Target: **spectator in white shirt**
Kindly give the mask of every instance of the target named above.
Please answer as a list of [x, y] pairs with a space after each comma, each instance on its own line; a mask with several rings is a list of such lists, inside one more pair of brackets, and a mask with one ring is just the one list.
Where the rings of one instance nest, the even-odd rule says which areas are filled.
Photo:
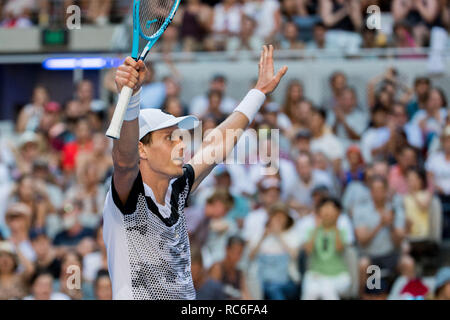
[[240, 33], [241, 27], [242, 9], [240, 4], [235, 0], [226, 0], [215, 5], [213, 11], [213, 19], [212, 26], [213, 36], [216, 48], [224, 48], [227, 38], [236, 36]]
[[278, 1], [272, 0], [250, 0], [244, 4], [244, 13], [249, 16], [253, 18], [257, 23], [256, 31], [256, 35], [262, 38], [269, 43], [273, 41], [276, 34], [281, 28], [281, 18], [280, 5]]

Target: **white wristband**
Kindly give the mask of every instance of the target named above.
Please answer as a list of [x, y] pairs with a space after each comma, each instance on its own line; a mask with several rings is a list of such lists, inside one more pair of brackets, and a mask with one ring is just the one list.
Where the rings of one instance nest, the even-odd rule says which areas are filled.
[[132, 96], [129, 103], [124, 117], [124, 121], [132, 121], [138, 118], [139, 117], [140, 109], [140, 100], [142, 88], [140, 88], [138, 92]]
[[265, 94], [260, 91], [256, 89], [251, 89], [242, 101], [234, 111], [238, 111], [242, 113], [249, 119], [249, 123], [252, 123], [256, 115], [261, 107], [264, 103], [266, 98]]

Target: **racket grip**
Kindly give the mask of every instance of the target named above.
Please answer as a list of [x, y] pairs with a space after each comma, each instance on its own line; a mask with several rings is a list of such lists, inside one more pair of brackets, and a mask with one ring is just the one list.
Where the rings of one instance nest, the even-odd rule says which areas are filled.
[[109, 127], [106, 133], [106, 136], [113, 139], [120, 139], [120, 134], [124, 119], [125, 114], [133, 92], [133, 89], [126, 86], [124, 86], [121, 91], [117, 105], [115, 110]]

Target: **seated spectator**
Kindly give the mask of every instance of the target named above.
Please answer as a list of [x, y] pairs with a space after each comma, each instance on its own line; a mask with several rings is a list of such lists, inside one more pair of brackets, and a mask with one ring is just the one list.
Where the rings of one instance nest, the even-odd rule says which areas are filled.
[[415, 94], [414, 98], [409, 101], [407, 105], [407, 109], [408, 119], [412, 119], [417, 111], [425, 108], [428, 98], [429, 93], [432, 85], [430, 78], [424, 77], [417, 77], [414, 81], [414, 94]]
[[112, 0], [98, 0], [96, 1], [89, 1], [88, 14], [88, 18], [91, 22], [97, 24], [95, 25], [103, 26], [109, 23], [109, 17], [111, 13], [112, 4]]
[[96, 276], [94, 284], [95, 295], [95, 299], [98, 300], [112, 300], [112, 285], [110, 277], [108, 271], [105, 269], [101, 269], [103, 270], [99, 270]]
[[349, 237], [348, 230], [342, 229], [338, 227], [338, 220], [341, 210], [340, 203], [336, 200], [329, 198], [324, 198], [319, 204], [317, 208], [319, 222], [318, 226], [312, 228], [307, 231], [307, 241], [304, 246], [309, 257], [309, 266], [303, 281], [302, 300], [313, 300], [321, 298], [328, 300], [338, 300], [342, 294], [350, 288], [351, 282], [350, 276], [344, 260], [343, 253]]
[[391, 137], [390, 130], [388, 126], [388, 110], [381, 106], [376, 106], [371, 110], [372, 116], [372, 123], [370, 127], [364, 132], [361, 138], [361, 147], [365, 162], [371, 163], [374, 158], [386, 156], [387, 152], [388, 143]]
[[3, 14], [0, 17], [0, 27], [9, 28], [24, 28], [32, 26], [31, 15], [32, 12], [35, 7], [34, 1], [30, 0], [24, 0], [20, 1], [14, 0], [7, 0], [2, 11], [0, 11]]
[[156, 71], [152, 62], [146, 62], [147, 71], [145, 79], [142, 87], [141, 98], [141, 109], [152, 108], [156, 108], [158, 109], [162, 107], [164, 102], [166, 98], [166, 87], [164, 83], [156, 80]]
[[285, 92], [285, 96], [283, 101], [282, 108], [283, 115], [288, 118], [283, 121], [291, 125], [296, 124], [294, 123], [300, 119], [294, 119], [294, 112], [298, 105], [304, 98], [304, 90], [303, 83], [297, 79], [293, 79], [288, 83], [287, 88]]
[[346, 153], [347, 157], [347, 161], [349, 166], [348, 170], [344, 172], [341, 179], [344, 187], [353, 181], [364, 181], [364, 160], [361, 152], [358, 146], [354, 145], [348, 148]]
[[256, 51], [260, 49], [264, 43], [262, 39], [255, 34], [256, 26], [256, 21], [251, 17], [247, 15], [243, 14], [241, 24], [241, 30], [238, 36], [227, 40], [227, 44], [226, 51], [232, 53], [238, 53], [241, 57], [243, 53], [239, 53], [239, 51]]
[[292, 142], [291, 148], [292, 146], [291, 157], [292, 159], [296, 159], [301, 153], [310, 153], [311, 151], [311, 143], [312, 135], [310, 130], [300, 130], [295, 136], [291, 142]]
[[[417, 45], [413, 35], [411, 29], [407, 24], [401, 22], [394, 24], [393, 31], [393, 42], [391, 46], [394, 47], [402, 49], [403, 48], [413, 48], [417, 47]], [[414, 55], [403, 54], [400, 54], [397, 56], [403, 58], [414, 57]]]
[[74, 251], [69, 250], [63, 255], [61, 260], [62, 262], [61, 266], [60, 277], [54, 280], [53, 288], [66, 295], [73, 300], [79, 300], [92, 298], [88, 294], [87, 287], [84, 282], [82, 276], [82, 258], [79, 254]]
[[438, 196], [442, 203], [443, 216], [442, 225], [442, 234], [444, 239], [450, 239], [450, 126], [447, 126], [444, 130], [441, 137], [442, 145], [442, 151], [437, 152], [429, 155], [425, 165], [428, 177], [428, 181], [434, 191]]
[[191, 268], [192, 278], [194, 286], [196, 293], [196, 300], [224, 300], [227, 298], [224, 287], [222, 283], [208, 276], [208, 274], [204, 268], [203, 263], [201, 251], [196, 247], [191, 247]]
[[312, 190], [319, 185], [323, 185], [328, 186], [329, 190], [333, 190], [333, 183], [329, 175], [321, 171], [313, 169], [312, 156], [309, 154], [300, 154], [296, 161], [297, 177], [297, 181], [294, 187], [290, 189], [288, 195], [289, 205], [297, 211], [301, 215], [303, 215], [311, 212], [313, 203], [312, 198]]
[[50, 273], [54, 279], [59, 278], [60, 274], [61, 266], [61, 262], [59, 258], [57, 249], [52, 246], [51, 240], [44, 231], [34, 230], [36, 231], [31, 232], [30, 238], [33, 249], [35, 251], [36, 255], [35, 267], [36, 273]]
[[408, 122], [408, 117], [405, 106], [399, 103], [395, 103], [392, 107], [391, 119], [392, 125], [390, 125], [388, 120], [388, 126], [395, 128], [395, 132], [402, 131], [406, 134], [408, 144], [414, 147], [420, 151], [423, 147], [423, 139], [420, 128], [415, 124], [411, 122]]
[[314, 25], [313, 30], [313, 35], [312, 40], [311, 40], [307, 43], [306, 48], [308, 50], [326, 50], [326, 35], [327, 29], [323, 23], [322, 22], [318, 22]]
[[269, 217], [263, 233], [259, 232], [254, 232], [250, 239], [249, 245], [250, 253], [250, 260], [256, 260], [258, 267], [258, 277], [262, 287], [264, 299], [273, 300], [285, 300], [298, 299], [298, 284], [299, 278], [292, 266], [295, 265], [298, 249], [298, 243], [294, 240], [297, 238], [293, 227], [294, 221], [290, 215], [288, 207], [284, 204], [276, 203], [269, 208]]
[[370, 181], [371, 198], [370, 202], [360, 205], [353, 210], [353, 221], [355, 228], [356, 238], [361, 251], [361, 256], [359, 264], [360, 270], [360, 294], [363, 294], [367, 278], [367, 268], [371, 265], [377, 265], [381, 270], [385, 270], [391, 278], [398, 271], [404, 275], [409, 275], [413, 274], [414, 260], [401, 252], [400, 246], [405, 236], [405, 218], [403, 210], [400, 206], [394, 207], [394, 204], [388, 198], [388, 188], [387, 181], [381, 177], [376, 176]]
[[344, 150], [342, 144], [333, 132], [326, 124], [326, 114], [324, 110], [318, 109], [313, 109], [312, 113], [312, 117], [310, 123], [310, 127], [312, 135], [311, 144], [311, 152], [320, 152], [324, 153], [330, 162], [332, 162], [334, 172], [339, 173], [341, 169], [342, 162], [344, 157]]
[[66, 144], [65, 145], [62, 151], [62, 155], [61, 164], [62, 168], [66, 175], [66, 179], [70, 178], [70, 174], [71, 174], [75, 171], [77, 164], [77, 157], [81, 152], [86, 151], [91, 151], [93, 147], [92, 138], [92, 133], [87, 117], [78, 118], [75, 127], [75, 140]]
[[396, 156], [397, 164], [391, 167], [388, 178], [388, 181], [390, 189], [397, 194], [404, 195], [408, 192], [407, 172], [410, 167], [418, 166], [418, 161], [416, 151], [412, 148], [408, 146], [404, 146], [404, 147], [398, 150]]
[[232, 98], [226, 95], [227, 81], [226, 77], [222, 75], [216, 74], [211, 80], [209, 84], [209, 90], [207, 94], [197, 96], [191, 102], [189, 111], [190, 113], [201, 117], [207, 113], [209, 103], [209, 92], [217, 92], [221, 93], [220, 111], [224, 114], [228, 114], [232, 112], [237, 105], [236, 101]]
[[79, 101], [82, 115], [86, 116], [91, 111], [101, 111], [106, 109], [106, 105], [104, 101], [95, 98], [94, 89], [94, 84], [89, 80], [82, 80], [77, 84], [76, 91], [77, 101]]
[[250, 298], [247, 288], [246, 280], [243, 272], [238, 265], [242, 257], [245, 242], [241, 237], [233, 236], [228, 239], [225, 256], [224, 260], [216, 263], [211, 267], [209, 272], [211, 277], [224, 285], [224, 291], [229, 299], [233, 300], [238, 299], [246, 300]]
[[96, 250], [93, 252], [88, 254], [83, 257], [83, 276], [84, 280], [91, 283], [95, 281], [98, 274], [101, 270], [108, 270], [106, 248], [103, 239], [103, 227], [101, 224], [96, 230], [95, 238]]
[[12, 146], [12, 151], [15, 158], [15, 170], [12, 171], [12, 177], [17, 179], [23, 175], [31, 174], [32, 170], [32, 165], [34, 161], [40, 157], [42, 153], [41, 144], [41, 137], [37, 134], [31, 131], [27, 131], [21, 134], [17, 142], [17, 147]]
[[221, 51], [225, 49], [227, 38], [235, 37], [240, 33], [241, 25], [241, 21], [242, 9], [240, 4], [235, 0], [226, 0], [222, 2], [215, 5], [213, 9], [212, 28], [212, 36], [215, 43], [215, 47]]
[[176, 23], [179, 19], [180, 29], [180, 36], [183, 42], [183, 51], [188, 52], [197, 51], [201, 50], [210, 27], [212, 13], [212, 9], [198, 0], [189, 0], [184, 6], [180, 8], [179, 13], [175, 17]]
[[279, 179], [275, 177], [267, 177], [258, 182], [258, 204], [260, 207], [255, 210], [251, 211], [247, 216], [244, 221], [244, 227], [242, 233], [243, 238], [247, 241], [251, 239], [254, 234], [263, 234], [269, 217], [269, 210], [270, 206], [279, 201], [280, 197], [281, 185]]
[[71, 298], [65, 294], [58, 292], [54, 292], [53, 288], [53, 284], [54, 278], [52, 274], [48, 272], [38, 272], [33, 278], [31, 282], [31, 295], [24, 297], [24, 300], [71, 300]]
[[296, 25], [292, 22], [286, 22], [283, 26], [283, 38], [281, 39], [279, 48], [283, 50], [299, 50], [304, 48], [305, 46], [299, 39], [299, 33]]
[[446, 106], [447, 108], [447, 102], [445, 93], [441, 89], [437, 88], [434, 88], [430, 90], [426, 104], [424, 109], [417, 112], [411, 122], [415, 124], [420, 127], [422, 134], [424, 138], [424, 145], [429, 146], [430, 141], [436, 136], [440, 136], [442, 130], [445, 124], [447, 113]]
[[80, 243], [83, 238], [88, 237], [93, 238], [94, 234], [92, 229], [87, 228], [82, 226], [81, 219], [81, 215], [83, 211], [83, 204], [80, 200], [76, 200], [68, 203], [64, 206], [64, 212], [62, 218], [62, 223], [64, 230], [58, 233], [55, 237], [53, 243], [55, 246], [74, 247]]
[[325, 25], [328, 29], [326, 36], [326, 46], [335, 50], [338, 49], [347, 51], [345, 53], [353, 54], [357, 52], [361, 46], [362, 39], [358, 33], [361, 29], [363, 24], [362, 14], [360, 1], [354, 0], [344, 1], [346, 0], [320, 0], [320, 15]]
[[0, 300], [9, 300], [22, 299], [27, 295], [28, 289], [28, 282], [34, 272], [33, 264], [23, 255], [18, 247], [7, 241], [2, 241], [0, 244]]
[[264, 40], [265, 43], [273, 43], [276, 35], [281, 28], [281, 18], [280, 5], [278, 1], [272, 0], [250, 0], [245, 3], [243, 9], [244, 14], [249, 16], [253, 18], [256, 22], [256, 35]]
[[22, 133], [25, 131], [36, 131], [38, 128], [41, 116], [43, 115], [45, 105], [49, 102], [49, 92], [45, 87], [41, 85], [37, 85], [33, 90], [32, 98], [31, 103], [24, 106], [19, 115], [17, 121], [16, 130], [18, 133]]
[[32, 212], [29, 207], [24, 203], [17, 202], [10, 205], [6, 213], [5, 218], [6, 223], [9, 229], [10, 234], [8, 238], [10, 242], [14, 244], [26, 258], [28, 260], [32, 262], [36, 261], [36, 254], [32, 246], [29, 238], [29, 234], [31, 226], [32, 216]]
[[346, 150], [350, 144], [359, 143], [359, 141], [368, 124], [368, 118], [366, 112], [360, 110], [357, 105], [357, 98], [355, 90], [351, 88], [344, 89], [339, 97], [337, 105], [334, 109], [334, 113], [330, 111], [328, 122], [330, 126], [332, 126], [336, 135], [342, 142]]
[[331, 110], [334, 110], [338, 103], [339, 98], [344, 91], [348, 87], [347, 80], [347, 76], [341, 71], [336, 71], [331, 74], [328, 81], [331, 92], [331, 96], [327, 96], [323, 101], [323, 107], [327, 113]]

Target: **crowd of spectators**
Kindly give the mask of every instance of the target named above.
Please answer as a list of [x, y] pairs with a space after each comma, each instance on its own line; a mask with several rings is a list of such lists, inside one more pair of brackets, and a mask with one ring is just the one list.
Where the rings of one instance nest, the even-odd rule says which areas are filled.
[[[343, 71], [332, 72], [321, 105], [311, 102], [301, 80], [290, 79], [282, 104], [278, 104], [268, 97], [260, 112], [235, 148], [245, 155], [243, 163], [229, 163], [218, 165], [190, 198], [185, 213], [189, 231], [192, 255], [192, 274], [198, 298], [206, 299], [450, 299], [449, 243], [450, 239], [450, 124], [446, 94], [427, 77], [417, 77], [411, 89], [405, 84], [395, 69], [391, 68], [367, 82], [366, 97], [358, 97]], [[105, 76], [103, 84], [112, 98], [107, 101], [95, 99], [93, 83], [87, 80], [78, 82], [71, 101], [54, 101], [52, 93], [42, 85], [36, 85], [30, 102], [22, 108], [14, 125], [16, 139], [3, 140], [0, 153], [0, 299], [111, 299], [111, 288], [102, 233], [102, 213], [104, 200], [111, 183], [112, 164], [111, 153], [112, 143], [104, 134], [115, 105], [114, 70]], [[236, 106], [240, 98], [227, 90], [227, 79], [219, 73], [212, 77], [207, 91], [188, 102], [181, 100], [181, 83], [173, 76], [159, 80], [151, 64], [147, 63], [150, 71], [143, 87], [141, 108], [159, 108], [176, 116], [194, 114], [202, 120], [203, 134], [220, 123]], [[193, 138], [186, 155], [187, 160], [200, 144]]]
[[[361, 48], [377, 48], [392, 47], [401, 48], [430, 47], [439, 51], [446, 46], [447, 31], [450, 27], [450, 2], [445, 0], [224, 0], [187, 0], [182, 2], [173, 22], [158, 45], [164, 50], [173, 51], [217, 51], [258, 50], [263, 43], [271, 43], [282, 49], [306, 49], [344, 50], [349, 54], [354, 54]], [[123, 23], [131, 23], [131, 1], [119, 0], [100, 0], [96, 1], [78, 0], [1, 0], [0, 5], [0, 26], [10, 28], [37, 25], [44, 26], [55, 25], [64, 26], [67, 18], [73, 11], [67, 13], [66, 8], [74, 4], [80, 6], [82, 23], [100, 25]]]

